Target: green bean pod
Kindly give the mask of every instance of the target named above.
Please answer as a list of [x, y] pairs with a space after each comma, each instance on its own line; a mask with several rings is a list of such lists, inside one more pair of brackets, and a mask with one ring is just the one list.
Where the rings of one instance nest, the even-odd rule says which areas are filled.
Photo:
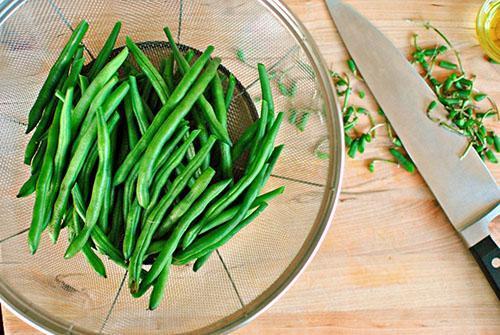
[[128, 139], [129, 146], [131, 150], [135, 145], [136, 145], [140, 138], [141, 134], [136, 123], [135, 118], [133, 114], [131, 98], [129, 93], [124, 99], [123, 104], [124, 108], [124, 112], [126, 120]]
[[163, 299], [165, 294], [165, 290], [166, 284], [168, 280], [170, 269], [170, 264], [167, 265], [169, 266], [165, 266], [162, 272], [158, 278], [157, 279], [153, 287], [149, 302], [149, 310], [155, 310], [159, 305]]
[[193, 266], [193, 271], [196, 272], [206, 263], [212, 254], [214, 252], [209, 252], [204, 255], [196, 259], [196, 260]]
[[130, 95], [132, 110], [134, 114], [138, 124], [142, 136], [146, 131], [152, 121], [149, 117], [145, 112], [144, 107], [138, 88], [137, 84], [136, 77], [132, 76], [129, 76]]
[[228, 84], [226, 91], [225, 100], [225, 105], [226, 111], [229, 111], [230, 106], [232, 101], [235, 89], [236, 84], [236, 80], [235, 76], [231, 73], [229, 77]]
[[259, 144], [262, 140], [265, 135], [269, 110], [268, 109], [268, 103], [264, 100], [262, 100], [262, 104], [261, 113], [259, 121], [259, 125], [252, 141], [253, 145], [250, 148], [248, 159], [247, 167], [250, 167], [252, 162], [255, 157], [255, 153], [259, 148]]
[[98, 73], [102, 70], [109, 58], [113, 50], [122, 25], [121, 21], [117, 21], [114, 26], [110, 34], [104, 44], [104, 45], [93, 63], [91, 68], [88, 73], [89, 80], [93, 80]]
[[125, 225], [125, 233], [123, 243], [123, 254], [125, 259], [128, 260], [131, 256], [135, 246], [135, 242], [137, 229], [140, 220], [142, 208], [141, 208], [136, 200], [130, 205], [130, 209], [127, 214]]
[[257, 121], [245, 129], [245, 130], [239, 138], [237, 142], [233, 146], [231, 152], [231, 156], [234, 164], [250, 146], [259, 126], [259, 121]]
[[49, 72], [48, 76], [40, 91], [38, 96], [34, 104], [29, 113], [28, 120], [28, 125], [26, 133], [29, 133], [39, 123], [43, 110], [52, 97], [61, 78], [67, 70], [73, 57], [77, 51], [82, 40], [88, 28], [88, 23], [84, 20], [82, 20], [73, 32], [68, 42], [65, 46], [54, 65]]
[[78, 85], [82, 94], [88, 89], [89, 83], [89, 79], [85, 75], [79, 74], [78, 77]]
[[67, 259], [76, 255], [87, 242], [91, 234], [92, 230], [98, 221], [101, 209], [107, 189], [111, 186], [111, 161], [110, 157], [111, 153], [111, 144], [109, 130], [104, 117], [102, 109], [98, 109], [97, 114], [98, 138], [98, 144], [99, 164], [92, 192], [92, 196], [86, 212], [85, 226], [78, 236], [75, 238], [69, 246], [64, 256]]
[[73, 110], [72, 119], [72, 133], [76, 134], [86, 113], [95, 97], [102, 88], [118, 70], [128, 56], [128, 49], [124, 48], [121, 52], [105, 65], [101, 71], [96, 76], [82, 95], [79, 101]]
[[35, 172], [35, 173], [30, 175], [29, 179], [23, 184], [18, 193], [15, 197], [20, 198], [26, 197], [30, 195], [34, 192], [35, 192], [37, 180], [38, 180], [39, 172]]
[[[225, 105], [225, 99], [223, 93], [223, 89], [222, 84], [220, 78], [217, 73], [214, 78], [211, 86], [215, 112], [218, 119], [222, 126], [227, 130], [227, 111]], [[220, 165], [223, 178], [232, 178], [233, 173], [232, 169], [231, 148], [228, 144], [224, 143], [219, 143], [220, 161]]]
[[165, 64], [164, 65], [164, 70], [162, 71], [162, 75], [166, 83], [170, 90], [171, 91], [173, 91], [175, 87], [174, 78], [174, 58], [172, 53], [170, 53], [164, 60]]
[[262, 95], [262, 99], [265, 100], [268, 104], [269, 115], [268, 120], [268, 128], [270, 128], [273, 123], [274, 119], [274, 102], [270, 85], [270, 83], [267, 71], [263, 64], [259, 63], [258, 65], [258, 69], [261, 88]]
[[[211, 61], [204, 73], [197, 77], [201, 71], [204, 64], [204, 59], [208, 60], [211, 50], [208, 49], [204, 52], [208, 54], [205, 58], [200, 57], [189, 73], [185, 75], [170, 97], [168, 102], [162, 107], [147, 130], [143, 135], [138, 143], [127, 157], [116, 173], [113, 184], [118, 185], [124, 182], [128, 174], [134, 165], [138, 163], [142, 157], [144, 152], [160, 129], [168, 123], [174, 130], [182, 119], [190, 110], [197, 99], [206, 88], [217, 70], [220, 60]], [[201, 66], [194, 66], [197, 64]]]

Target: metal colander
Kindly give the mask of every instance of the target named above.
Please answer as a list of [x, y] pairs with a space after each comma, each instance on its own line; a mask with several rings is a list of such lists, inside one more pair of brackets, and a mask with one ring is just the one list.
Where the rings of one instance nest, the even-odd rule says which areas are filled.
[[[27, 322], [48, 333], [67, 334], [166, 334], [227, 332], [254, 318], [281, 295], [301, 271], [317, 248], [328, 226], [339, 191], [343, 157], [343, 140], [341, 123], [326, 69], [313, 42], [303, 27], [280, 2], [273, 0], [175, 0], [122, 1], [21, 0], [1, 2], [0, 10], [0, 299]], [[311, 117], [304, 131], [284, 121], [276, 143], [285, 143], [285, 148], [264, 191], [283, 185], [287, 187], [284, 194], [274, 200], [260, 217], [214, 254], [197, 274], [188, 266], [173, 268], [164, 301], [156, 311], [147, 311], [147, 297], [134, 300], [126, 290], [126, 271], [104, 259], [109, 278], [103, 280], [91, 270], [81, 254], [69, 260], [62, 259], [67, 245], [64, 236], [53, 246], [45, 235], [35, 256], [29, 254], [26, 232], [30, 223], [34, 196], [18, 200], [15, 195], [29, 175], [29, 167], [23, 165], [23, 153], [30, 136], [24, 134], [28, 113], [46, 76], [74, 27], [82, 19], [88, 20], [90, 28], [84, 40], [88, 64], [98, 53], [115, 22], [119, 19], [124, 23], [116, 46], [124, 45], [126, 35], [132, 36], [153, 59], [155, 54], [165, 52], [164, 48], [147, 48], [166, 39], [161, 28], [169, 26], [180, 44], [202, 51], [209, 43], [215, 46], [215, 55], [221, 57], [224, 68], [233, 73], [241, 84], [229, 113], [230, 134], [235, 137], [251, 119], [251, 113], [261, 96], [256, 65], [259, 61], [278, 74], [286, 73], [286, 78], [297, 82], [297, 93], [292, 96], [282, 95], [274, 81], [273, 87], [277, 111], [310, 113]], [[318, 159], [314, 150], [319, 143], [329, 155], [329, 159]]]

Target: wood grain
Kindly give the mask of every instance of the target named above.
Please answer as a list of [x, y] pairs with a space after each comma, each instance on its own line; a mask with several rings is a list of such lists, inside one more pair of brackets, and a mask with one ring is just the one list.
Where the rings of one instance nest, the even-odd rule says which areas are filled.
[[[500, 304], [472, 258], [454, 231], [425, 184], [418, 174], [411, 175], [395, 167], [381, 165], [373, 175], [366, 170], [367, 159], [386, 155], [387, 138], [382, 130], [380, 135], [361, 158], [347, 161], [343, 190], [332, 228], [318, 254], [305, 272], [283, 298], [249, 325], [235, 332], [239, 334], [494, 334], [500, 333]], [[482, 0], [349, 0], [351, 4], [379, 28], [404, 52], [409, 51], [409, 40], [412, 33], [417, 32], [421, 35], [421, 44], [434, 45], [438, 40], [435, 35], [425, 31], [417, 22], [428, 20], [443, 30], [462, 53], [465, 68], [478, 76], [477, 87], [500, 102], [499, 67], [485, 61], [474, 34], [474, 18]], [[311, 32], [328, 64], [334, 69], [342, 70], [347, 56], [322, 0], [285, 0], [287, 4]], [[3, 309], [5, 334], [40, 334], [20, 321], [7, 310]], [[361, 105], [374, 109], [373, 100], [369, 97]], [[490, 166], [495, 177], [500, 178], [500, 167]]]

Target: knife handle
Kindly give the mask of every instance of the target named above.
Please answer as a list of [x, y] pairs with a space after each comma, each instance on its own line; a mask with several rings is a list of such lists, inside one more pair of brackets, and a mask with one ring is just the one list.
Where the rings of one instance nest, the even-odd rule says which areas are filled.
[[488, 236], [470, 248], [470, 250], [490, 284], [496, 294], [498, 299], [500, 299], [500, 249], [493, 240], [490, 235]]

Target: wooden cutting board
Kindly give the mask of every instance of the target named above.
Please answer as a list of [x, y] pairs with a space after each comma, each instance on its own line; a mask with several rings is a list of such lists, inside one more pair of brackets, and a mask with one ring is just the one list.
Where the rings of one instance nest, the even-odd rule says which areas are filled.
[[[387, 156], [388, 139], [382, 130], [376, 141], [370, 145], [362, 157], [347, 162], [342, 193], [332, 227], [317, 256], [292, 288], [271, 309], [235, 334], [500, 334], [500, 304], [471, 256], [454, 231], [419, 174], [412, 175], [393, 166], [379, 166], [374, 174], [369, 173], [366, 167], [369, 158]], [[422, 45], [434, 45], [438, 40], [435, 35], [425, 31], [418, 22], [428, 20], [443, 30], [461, 52], [466, 70], [478, 76], [476, 87], [500, 102], [500, 66], [486, 62], [475, 37], [474, 20], [482, 0], [347, 0], [358, 10], [375, 24], [404, 52], [408, 51], [412, 32], [420, 33]], [[315, 39], [328, 65], [337, 70], [344, 70], [347, 56], [323, 0], [286, 0], [285, 2], [307, 27]], [[5, 334], [40, 334], [3, 308]], [[374, 102], [369, 95], [360, 105], [374, 109]], [[500, 166], [490, 165], [495, 178], [500, 179]]]

